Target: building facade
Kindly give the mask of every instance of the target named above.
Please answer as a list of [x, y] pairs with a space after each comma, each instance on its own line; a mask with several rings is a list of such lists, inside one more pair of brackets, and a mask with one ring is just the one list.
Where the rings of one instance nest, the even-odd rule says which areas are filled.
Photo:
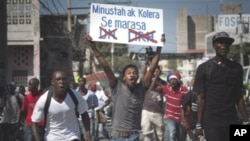
[[40, 79], [40, 34], [39, 11], [39, 0], [7, 0], [6, 5], [7, 3], [7, 43], [8, 47], [7, 60], [7, 82], [14, 81], [18, 86], [22, 85], [26, 86], [28, 81], [32, 77], [36, 77]]
[[213, 32], [216, 29], [214, 29], [216, 21], [215, 16], [203, 15], [205, 16], [197, 15], [199, 16], [194, 15], [190, 16], [191, 15], [187, 15], [187, 10], [184, 8], [180, 9], [179, 8], [178, 14], [176, 30], [176, 40], [177, 46], [176, 44], [177, 49], [177, 53], [183, 53], [188, 51], [189, 50], [200, 50], [204, 52], [205, 50], [205, 36], [209, 33]]
[[[15, 82], [17, 86], [23, 85], [27, 86], [29, 78], [36, 77], [41, 81], [41, 88], [45, 88], [50, 85], [50, 79], [51, 73], [55, 70], [63, 70], [67, 72], [70, 82], [74, 81], [72, 69], [72, 61], [78, 61], [85, 57], [85, 46], [83, 41], [84, 39], [82, 34], [84, 29], [83, 25], [79, 24], [78, 20], [86, 19], [86, 15], [40, 15], [39, 10], [40, 4], [39, 0], [7, 0], [6, 4], [7, 10], [7, 72], [6, 76], [7, 82]], [[68, 17], [71, 21], [71, 25], [69, 26]], [[70, 26], [71, 30], [68, 29]]]

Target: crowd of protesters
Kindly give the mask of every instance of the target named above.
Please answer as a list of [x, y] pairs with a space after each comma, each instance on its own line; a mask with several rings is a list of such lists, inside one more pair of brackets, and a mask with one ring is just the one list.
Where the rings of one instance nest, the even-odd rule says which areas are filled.
[[[105, 72], [111, 89], [111, 97], [107, 96], [99, 82], [92, 82], [88, 85], [84, 77], [79, 77], [77, 88], [70, 88], [66, 72], [59, 70], [52, 72], [50, 87], [43, 91], [39, 90], [39, 79], [35, 78], [31, 78], [28, 83], [28, 92], [23, 85], [16, 88], [15, 82], [11, 82], [5, 87], [0, 87], [0, 141], [99, 141], [99, 133], [103, 134], [105, 138], [114, 141], [139, 141], [142, 135], [143, 141], [197, 141], [201, 140], [212, 141], [229, 141], [230, 132], [228, 127], [232, 124], [250, 124], [242, 94], [243, 86], [243, 73], [242, 66], [236, 62], [229, 60], [227, 55], [234, 40], [225, 32], [219, 32], [214, 35], [211, 42], [216, 53], [213, 58], [198, 66], [196, 74], [187, 87], [183, 85], [180, 72], [176, 71], [168, 73], [166, 80], [160, 78], [161, 72], [161, 68], [158, 64], [160, 57], [162, 47], [157, 47], [154, 56], [151, 58], [149, 63], [145, 63], [141, 71], [143, 77], [139, 79], [139, 69], [136, 65], [129, 64], [124, 68], [121, 79], [116, 77], [108, 63], [89, 36], [85, 37], [93, 53]], [[112, 106], [111, 123], [111, 131], [107, 130], [107, 113], [105, 107]], [[165, 37], [163, 34], [161, 41], [165, 42]]]

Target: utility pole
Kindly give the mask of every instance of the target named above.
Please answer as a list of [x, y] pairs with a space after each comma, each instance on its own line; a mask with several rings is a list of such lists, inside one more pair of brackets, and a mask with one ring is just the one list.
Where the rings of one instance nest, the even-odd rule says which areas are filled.
[[243, 38], [244, 30], [243, 32], [244, 28], [244, 25], [242, 19], [242, 13], [239, 13], [240, 17], [240, 27], [241, 27], [239, 31], [240, 41], [240, 63], [243, 67], [244, 66], [244, 62], [243, 47]]
[[67, 1], [68, 5], [67, 3], [68, 7], [67, 9], [68, 17], [68, 31], [71, 32], [72, 31], [71, 26], [71, 0], [69, 0]]
[[114, 43], [112, 41], [111, 46], [111, 59], [112, 69], [114, 73]]
[[[115, 71], [114, 68], [114, 44], [112, 41], [111, 46], [111, 64], [113, 72]], [[131, 0], [125, 0], [124, 2], [118, 1], [120, 2], [111, 2], [107, 0], [105, 0], [103, 1], [107, 4], [129, 4], [127, 5], [131, 4]]]
[[[6, 0], [1, 0], [0, 3], [0, 35], [0, 50], [1, 48], [0, 55], [0, 88], [2, 88], [6, 85], [7, 67], [6, 63], [7, 61], [7, 29], [7, 5]], [[2, 89], [1, 90], [0, 90], [2, 94]]]

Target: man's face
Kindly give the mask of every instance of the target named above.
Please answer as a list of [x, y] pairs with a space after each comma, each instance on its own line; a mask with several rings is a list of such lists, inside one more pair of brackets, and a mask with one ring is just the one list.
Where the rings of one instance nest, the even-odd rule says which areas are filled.
[[16, 88], [15, 85], [9, 84], [8, 86], [7, 84], [7, 89], [8, 93], [13, 94], [14, 93]]
[[65, 93], [67, 89], [68, 84], [67, 83], [66, 73], [61, 71], [58, 71], [54, 73], [52, 80], [52, 86], [54, 87], [55, 91], [56, 92], [61, 93]]
[[30, 80], [28, 87], [29, 91], [32, 93], [36, 93], [38, 90], [39, 82], [35, 80]]
[[139, 77], [137, 69], [133, 68], [127, 68], [129, 69], [125, 69], [127, 70], [125, 71], [123, 79], [125, 84], [130, 88], [132, 88], [136, 85], [138, 77]]
[[217, 56], [224, 57], [226, 57], [230, 50], [230, 45], [232, 44], [229, 44], [225, 39], [221, 39], [217, 41], [214, 43], [214, 48]]
[[180, 87], [180, 82], [175, 78], [171, 78], [170, 81], [170, 86], [174, 88], [176, 88]]
[[85, 87], [86, 81], [84, 78], [79, 78], [78, 85], [80, 87]]

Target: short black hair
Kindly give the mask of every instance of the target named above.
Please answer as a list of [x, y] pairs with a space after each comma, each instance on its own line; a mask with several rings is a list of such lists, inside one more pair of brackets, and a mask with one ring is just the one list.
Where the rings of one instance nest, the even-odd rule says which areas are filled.
[[137, 66], [132, 64], [129, 64], [125, 66], [123, 70], [123, 77], [125, 75], [125, 71], [129, 68], [134, 68], [138, 73], [139, 71]]
[[81, 78], [82, 79], [85, 81], [86, 84], [86, 78], [81, 76], [78, 78], [78, 82]]
[[29, 85], [31, 81], [37, 81], [37, 82], [39, 86], [40, 80], [39, 82], [38, 78], [34, 77], [35, 78], [31, 78], [28, 83]]

